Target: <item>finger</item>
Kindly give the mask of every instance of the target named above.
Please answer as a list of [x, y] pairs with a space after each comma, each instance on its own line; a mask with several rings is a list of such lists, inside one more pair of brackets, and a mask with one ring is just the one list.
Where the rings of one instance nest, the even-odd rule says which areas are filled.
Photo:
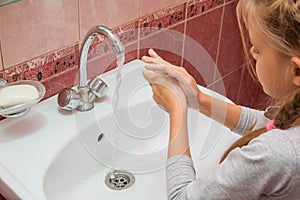
[[162, 59], [153, 49], [149, 49], [148, 52], [148, 53], [151, 57], [156, 58]]
[[157, 79], [157, 75], [144, 71], [143, 70], [143, 75], [146, 80], [151, 84], [151, 83], [155, 83], [156, 79]]
[[191, 78], [187, 71], [182, 67], [173, 67], [171, 68], [169, 67], [165, 69], [165, 73], [174, 78], [178, 80], [178, 82], [183, 83], [187, 83], [190, 78]]
[[184, 68], [175, 66], [175, 65], [156, 64], [148, 64], [144, 66], [147, 70], [151, 70], [155, 72], [156, 73], [162, 72], [162, 73], [166, 74], [171, 77], [175, 78], [180, 84], [188, 84], [188, 80], [190, 79], [190, 76]]
[[151, 63], [147, 64], [146, 63], [145, 68], [148, 70], [157, 71], [161, 72], [165, 72], [166, 70], [167, 65], [161, 64], [149, 64]]
[[155, 58], [154, 58], [147, 56], [143, 56], [142, 58], [142, 62], [143, 61], [146, 63], [155, 63], [153, 64], [158, 63], [159, 63], [157, 59]]

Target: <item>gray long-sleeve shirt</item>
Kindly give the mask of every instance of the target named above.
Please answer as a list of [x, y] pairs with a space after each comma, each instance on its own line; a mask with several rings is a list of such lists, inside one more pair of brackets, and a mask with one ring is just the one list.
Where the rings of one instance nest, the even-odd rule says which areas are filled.
[[[266, 199], [273, 199], [296, 200], [300, 199], [300, 126], [297, 126], [284, 130], [275, 129], [267, 132], [254, 139], [246, 146], [234, 149], [222, 163], [217, 166], [214, 173], [209, 178], [197, 179], [191, 158], [187, 156], [180, 155], [169, 158], [167, 164], [167, 176], [168, 198], [175, 200], [197, 200], [195, 199], [204, 200], [226, 200], [243, 200]], [[243, 107], [241, 116], [237, 126], [235, 132], [242, 134], [251, 126], [256, 123], [264, 126], [267, 121], [262, 112]]]

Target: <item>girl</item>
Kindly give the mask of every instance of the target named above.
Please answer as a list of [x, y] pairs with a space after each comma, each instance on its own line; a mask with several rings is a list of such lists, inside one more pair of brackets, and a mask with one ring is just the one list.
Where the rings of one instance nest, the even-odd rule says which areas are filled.
[[[170, 138], [167, 167], [168, 199], [226, 199], [230, 200], [251, 199], [283, 199], [287, 200], [300, 199], [300, 86], [300, 0], [239, 0], [237, 7], [237, 14], [244, 45], [247, 49], [244, 33], [244, 29], [248, 33], [252, 45], [250, 52], [256, 62], [255, 67], [256, 75], [266, 93], [280, 102], [278, 106], [263, 112], [241, 106], [229, 104], [215, 99], [202, 93], [197, 87], [194, 79], [186, 72], [184, 68], [175, 66], [163, 60], [153, 50], [149, 50], [149, 55], [142, 58], [148, 70], [154, 70], [154, 74], [144, 72], [144, 76], [150, 83], [152, 87], [154, 100], [169, 113], [170, 121]], [[192, 161], [190, 155], [187, 132], [187, 108], [196, 108], [202, 113], [220, 122], [225, 118], [224, 125], [236, 132], [242, 134], [242, 138], [235, 142], [224, 154], [213, 176], [204, 180], [196, 180]], [[226, 112], [215, 114], [211, 111], [213, 104], [217, 106], [225, 106]]]

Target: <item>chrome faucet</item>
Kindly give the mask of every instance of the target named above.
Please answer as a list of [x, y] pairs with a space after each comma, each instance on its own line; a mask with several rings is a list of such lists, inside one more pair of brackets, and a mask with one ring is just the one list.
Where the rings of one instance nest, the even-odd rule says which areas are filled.
[[124, 57], [125, 49], [123, 44], [120, 40], [108, 27], [102, 26], [95, 26], [89, 30], [84, 39], [82, 47], [80, 52], [79, 67], [79, 84], [77, 88], [78, 92], [70, 88], [66, 88], [61, 91], [58, 96], [58, 105], [63, 108], [67, 110], [71, 110], [86, 111], [91, 110], [94, 106], [94, 101], [96, 97], [99, 98], [103, 96], [107, 90], [107, 86], [105, 82], [100, 79], [96, 77], [87, 82], [87, 70], [86, 68], [88, 51], [93, 40], [96, 35], [102, 35], [106, 37], [113, 47], [113, 51], [117, 58], [117, 63], [124, 62]]

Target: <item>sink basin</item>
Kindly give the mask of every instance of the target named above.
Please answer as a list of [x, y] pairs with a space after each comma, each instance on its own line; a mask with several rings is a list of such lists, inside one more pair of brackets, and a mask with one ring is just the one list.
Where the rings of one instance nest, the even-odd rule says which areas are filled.
[[[166, 199], [165, 170], [165, 165], [167, 158], [169, 123], [167, 114], [158, 107], [152, 99], [152, 93], [150, 87], [141, 74], [144, 63], [138, 59], [126, 64], [122, 70], [122, 78], [121, 83], [115, 80], [116, 70], [111, 71], [100, 76], [107, 84], [109, 88], [108, 94], [97, 102], [93, 110], [86, 112], [64, 112], [56, 107], [56, 96], [34, 106], [28, 115], [17, 119], [6, 119], [0, 122], [0, 182], [0, 192], [8, 197], [21, 199], [76, 200], [87, 199], [91, 200], [96, 199], [146, 199]], [[189, 110], [189, 136], [192, 156], [198, 177], [207, 176], [212, 172], [224, 150], [235, 140], [239, 137], [226, 128], [193, 110]], [[130, 180], [133, 184], [129, 187], [112, 189], [106, 185], [105, 181], [111, 182], [118, 177], [110, 175], [113, 169], [133, 175]], [[229, 100], [214, 92], [200, 86], [202, 91], [227, 101]], [[128, 181], [124, 175], [126, 181], [122, 180], [124, 176], [117, 180], [127, 185]]]

